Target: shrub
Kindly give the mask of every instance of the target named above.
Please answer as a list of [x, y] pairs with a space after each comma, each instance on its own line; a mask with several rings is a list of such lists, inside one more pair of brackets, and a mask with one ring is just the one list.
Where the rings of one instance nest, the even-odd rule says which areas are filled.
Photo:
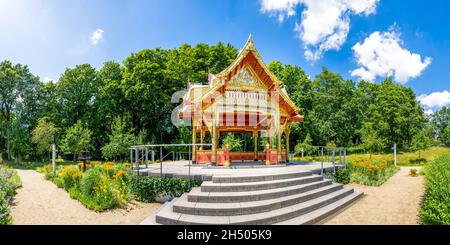
[[[182, 194], [191, 190], [189, 187], [189, 181], [184, 179], [176, 178], [164, 178], [148, 177], [133, 175], [131, 181], [131, 191], [136, 199], [142, 202], [151, 202], [155, 201], [156, 197], [160, 195], [168, 196], [169, 198], [178, 197], [182, 195]], [[199, 186], [202, 182], [191, 180], [191, 187]]]
[[410, 169], [410, 171], [409, 175], [413, 177], [416, 177], [417, 175], [417, 169]]
[[133, 175], [131, 179], [131, 192], [137, 200], [141, 201], [142, 202], [153, 202], [156, 198], [158, 191], [158, 187], [157, 178], [151, 177], [146, 177], [135, 175]]
[[52, 164], [48, 164], [41, 167], [39, 167], [35, 170], [38, 172], [44, 174], [44, 178], [48, 180], [53, 178], [54, 177], [53, 175], [53, 171]]
[[83, 175], [82, 172], [73, 166], [65, 166], [59, 171], [58, 176], [58, 177], [61, 182], [62, 187], [64, 187], [64, 189], [68, 190], [75, 186], [78, 186]]
[[341, 168], [337, 170], [335, 174], [331, 170], [330, 172], [326, 172], [325, 175], [332, 179], [335, 182], [343, 184], [347, 184], [350, 183], [350, 173], [349, 169], [345, 168]]
[[12, 224], [12, 217], [9, 213], [10, 208], [9, 207], [9, 201], [16, 193], [16, 189], [22, 185], [20, 178], [18, 175], [16, 170], [10, 169], [0, 165], [0, 224], [3, 225], [8, 224]]
[[7, 198], [6, 193], [0, 190], [0, 225], [7, 225], [12, 224], [12, 217], [9, 212], [9, 206]]
[[424, 172], [425, 174], [425, 190], [423, 204], [419, 215], [423, 224], [432, 225], [450, 225], [450, 153], [437, 158], [425, 166]]

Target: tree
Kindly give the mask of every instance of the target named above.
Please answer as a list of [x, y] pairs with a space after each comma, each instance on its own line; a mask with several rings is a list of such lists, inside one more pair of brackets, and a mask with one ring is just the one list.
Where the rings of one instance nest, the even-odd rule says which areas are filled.
[[82, 151], [86, 149], [91, 148], [91, 139], [92, 133], [88, 128], [84, 128], [80, 120], [77, 123], [68, 129], [65, 136], [63, 138], [61, 144], [61, 148], [64, 152], [73, 154], [74, 160], [76, 160], [76, 156], [78, 156]]
[[224, 150], [227, 144], [228, 144], [230, 151], [241, 151], [242, 149], [242, 141], [238, 138], [232, 133], [226, 133], [222, 141], [222, 147]]
[[296, 145], [295, 148], [295, 152], [297, 155], [301, 155], [302, 152], [306, 153], [308, 155], [312, 153], [313, 151], [312, 142], [313, 142], [311, 137], [309, 133], [308, 133], [303, 142]]
[[437, 136], [437, 138], [441, 140], [443, 132], [449, 125], [450, 127], [450, 107], [443, 106], [439, 111], [438, 111], [432, 114], [431, 122], [434, 131]]
[[116, 117], [111, 127], [112, 131], [109, 137], [109, 143], [102, 147], [101, 149], [104, 157], [109, 158], [114, 158], [114, 161], [118, 156], [121, 160], [124, 155], [128, 153], [130, 146], [134, 144], [135, 138], [131, 131], [126, 129], [125, 123], [120, 117]]
[[412, 150], [419, 151], [419, 160], [421, 157], [421, 150], [424, 150], [431, 146], [431, 140], [429, 135], [423, 130], [424, 131], [421, 131], [415, 135], [414, 136], [412, 140], [411, 147]]
[[14, 65], [9, 61], [6, 60], [0, 63], [0, 116], [2, 124], [2, 135], [6, 140], [6, 151], [8, 154], [8, 158], [10, 158], [11, 151], [10, 147], [12, 135], [11, 136], [12, 128], [12, 122], [15, 108], [19, 108], [23, 101], [30, 101], [31, 96], [34, 94], [34, 89], [39, 83], [39, 78], [30, 73], [28, 66], [24, 66], [20, 64]]
[[380, 136], [372, 123], [368, 123], [366, 122], [362, 130], [363, 131], [362, 138], [364, 148], [367, 150], [371, 153], [376, 153], [381, 151], [386, 148], [387, 143], [387, 139]]
[[51, 145], [56, 142], [55, 141], [55, 136], [57, 132], [57, 129], [53, 123], [49, 121], [47, 117], [46, 117], [39, 119], [38, 124], [34, 130], [32, 132], [32, 142], [37, 145], [37, 149], [38, 153], [44, 153], [50, 151]]
[[450, 147], [450, 126], [447, 126], [442, 132], [440, 137], [440, 141], [445, 145]]

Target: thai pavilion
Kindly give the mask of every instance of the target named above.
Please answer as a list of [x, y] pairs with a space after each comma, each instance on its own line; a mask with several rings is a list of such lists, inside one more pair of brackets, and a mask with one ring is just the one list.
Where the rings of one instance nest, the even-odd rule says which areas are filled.
[[[276, 164], [288, 162], [290, 125], [293, 122], [303, 122], [303, 116], [299, 114], [299, 108], [293, 103], [282, 84], [268, 69], [256, 48], [250, 35], [245, 45], [236, 58], [228, 67], [218, 74], [209, 76], [207, 85], [195, 84], [188, 83], [188, 89], [183, 99], [183, 104], [178, 114], [181, 119], [190, 120], [192, 127], [192, 144], [204, 144], [205, 135], [209, 134], [212, 146], [208, 149], [200, 147], [193, 147], [193, 162], [199, 164], [227, 165], [231, 162], [256, 161], [262, 161], [266, 164]], [[219, 148], [219, 138], [221, 134], [226, 132], [237, 133], [248, 133], [252, 135], [253, 145], [253, 151], [237, 152], [230, 152], [228, 146]], [[258, 147], [258, 137], [264, 138], [263, 147]]]

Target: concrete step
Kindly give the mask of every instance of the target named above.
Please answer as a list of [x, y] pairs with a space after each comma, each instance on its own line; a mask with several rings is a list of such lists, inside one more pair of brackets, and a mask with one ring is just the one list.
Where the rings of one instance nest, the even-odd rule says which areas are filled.
[[340, 184], [332, 184], [302, 193], [278, 198], [265, 200], [245, 202], [227, 203], [221, 203], [189, 202], [185, 195], [173, 204], [173, 211], [179, 213], [197, 215], [227, 216], [236, 215], [254, 214], [266, 212], [297, 204], [303, 202], [340, 190], [343, 186]]
[[196, 225], [202, 224], [207, 225], [236, 224], [236, 225], [243, 224], [258, 224], [258, 225], [278, 223], [313, 211], [337, 201], [353, 193], [353, 189], [348, 189], [344, 188], [308, 201], [262, 213], [241, 215], [225, 216], [194, 215], [190, 214], [185, 214], [173, 212], [173, 206], [168, 206], [161, 210], [156, 216], [156, 222], [162, 224]]
[[313, 174], [309, 171], [304, 171], [300, 172], [284, 173], [272, 174], [268, 174], [260, 175], [262, 174], [254, 175], [216, 175], [212, 177], [212, 182], [215, 183], [236, 183], [255, 182], [268, 181], [286, 179], [303, 177], [312, 175]]
[[200, 187], [194, 188], [192, 190], [187, 196], [188, 202], [196, 202], [219, 203], [223, 203], [244, 202], [264, 200], [277, 198], [287, 196], [293, 195], [301, 193], [332, 184], [332, 180], [322, 180], [314, 182], [300, 185], [297, 185], [266, 190], [251, 191], [233, 192], [202, 192]]
[[205, 181], [201, 186], [201, 192], [234, 192], [249, 191], [262, 190], [273, 189], [283, 187], [296, 185], [309, 183], [323, 180], [323, 177], [319, 175], [310, 175], [310, 176], [286, 179], [267, 181], [252, 182], [242, 183], [214, 183], [211, 181]]
[[276, 223], [276, 225], [306, 225], [319, 224], [323, 221], [332, 217], [337, 214], [341, 212], [346, 208], [351, 205], [357, 200], [363, 196], [363, 192], [353, 191], [355, 192], [335, 202], [316, 210], [311, 212], [282, 222]]

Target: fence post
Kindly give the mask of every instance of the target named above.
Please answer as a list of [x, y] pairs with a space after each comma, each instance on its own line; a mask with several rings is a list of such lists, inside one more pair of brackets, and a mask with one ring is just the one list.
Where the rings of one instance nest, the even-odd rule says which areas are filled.
[[339, 164], [342, 165], [342, 150], [343, 149], [339, 148]]
[[[191, 160], [193, 159], [189, 158], [188, 169], [188, 174], [189, 178], [188, 176], [189, 179], [188, 184], [190, 190], [191, 187], [191, 179], [190, 174]], [[191, 147], [188, 147], [189, 155], [191, 151]]]
[[336, 173], [335, 166], [335, 148], [333, 148], [332, 153], [332, 161], [334, 175]]
[[56, 149], [55, 144], [52, 144], [52, 168], [53, 176], [55, 175], [56, 169]]
[[133, 150], [131, 147], [130, 152], [130, 163], [132, 169], [133, 167]]
[[152, 164], [155, 164], [155, 152], [153, 149], [151, 152], [151, 160]]
[[321, 166], [321, 174], [323, 177], [323, 172], [324, 158], [324, 151], [322, 150], [324, 150], [322, 146], [321, 148], [321, 153], [322, 157]]
[[148, 168], [148, 147], [145, 147], [145, 158], [146, 168]]
[[162, 180], [163, 176], [163, 169], [162, 171], [163, 163], [162, 165], [163, 159], [162, 146], [160, 146], [160, 177]]
[[345, 168], [347, 168], [346, 155], [346, 148], [344, 148], [344, 164]]
[[139, 147], [135, 148], [135, 161], [138, 172], [138, 176], [139, 174], [139, 148], [137, 148]]
[[397, 154], [396, 147], [396, 143], [394, 143], [394, 164], [396, 168], [397, 166]]
[[173, 150], [172, 155], [172, 161], [175, 161], [175, 152]]

